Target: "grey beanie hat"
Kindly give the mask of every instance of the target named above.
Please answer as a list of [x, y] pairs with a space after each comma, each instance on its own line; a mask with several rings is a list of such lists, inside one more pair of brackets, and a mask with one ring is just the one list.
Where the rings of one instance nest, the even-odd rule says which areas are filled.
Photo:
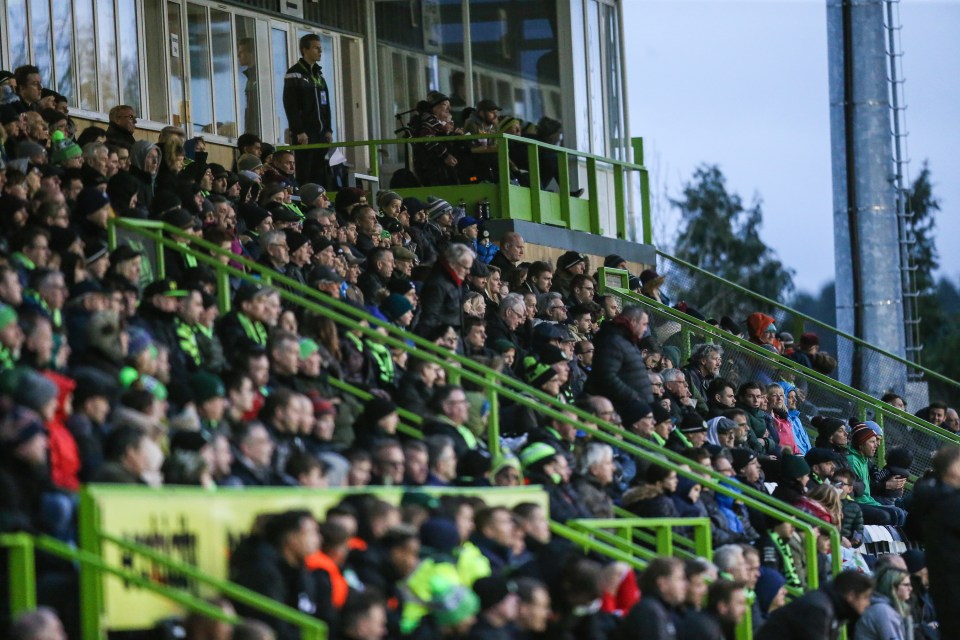
[[58, 397], [58, 386], [50, 379], [32, 370], [25, 370], [21, 375], [14, 393], [14, 399], [16, 403], [40, 413], [44, 406]]

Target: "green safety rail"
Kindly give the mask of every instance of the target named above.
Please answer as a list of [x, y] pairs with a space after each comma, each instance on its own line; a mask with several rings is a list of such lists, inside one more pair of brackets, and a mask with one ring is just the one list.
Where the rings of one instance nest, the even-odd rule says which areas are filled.
[[[496, 143], [495, 159], [499, 177], [497, 183], [481, 182], [471, 184], [397, 189], [404, 195], [422, 198], [433, 195], [455, 202], [462, 197], [477, 202], [485, 198], [491, 203], [494, 217], [553, 225], [574, 230], [624, 239], [629, 238], [627, 213], [630, 187], [628, 177], [629, 172], [637, 172], [639, 176], [641, 218], [643, 242], [651, 242], [650, 218], [649, 173], [643, 162], [643, 143], [641, 138], [633, 138], [634, 162], [612, 159], [542, 142], [528, 138], [504, 134], [444, 136], [443, 143], [454, 142], [470, 143], [486, 139]], [[325, 151], [335, 147], [367, 148], [370, 162], [370, 174], [378, 179], [381, 175], [379, 159], [382, 147], [437, 142], [435, 137], [325, 143], [280, 147], [284, 149]], [[531, 188], [511, 184], [509, 146], [520, 144], [526, 146]], [[540, 189], [540, 151], [557, 153], [559, 176], [557, 194]], [[588, 198], [571, 197], [570, 163], [584, 164], [587, 179], [586, 190]], [[606, 189], [600, 189], [604, 177], [602, 167], [608, 167], [613, 199], [605, 202]], [[604, 215], [612, 212], [614, 229], [604, 229]]]
[[[110, 565], [100, 554], [77, 548], [51, 537], [20, 533], [0, 535], [0, 546], [9, 549], [8, 581], [11, 588], [10, 605], [12, 616], [35, 609], [37, 605], [37, 586], [35, 568], [35, 552], [40, 551], [80, 565], [83, 575], [112, 575], [138, 587], [169, 599], [189, 611], [232, 624], [241, 622], [237, 616], [226, 613], [218, 607], [183, 590], [171, 587], [131, 569]], [[327, 625], [321, 621], [238, 585], [211, 577], [186, 564], [176, 561], [141, 545], [110, 536], [103, 535], [103, 539], [118, 546], [128, 553], [144, 556], [154, 562], [217, 590], [220, 594], [299, 627], [303, 640], [324, 640], [327, 636]], [[81, 588], [81, 597], [83, 606], [82, 631], [84, 640], [100, 640], [105, 637], [100, 617], [99, 587], [92, 592]]]
[[[604, 519], [580, 519], [567, 522], [570, 527], [606, 540], [616, 546], [622, 542], [627, 550], [642, 557], [671, 556], [712, 558], [711, 524], [709, 518], [642, 518], [631, 514], [630, 517], [623, 517]], [[679, 537], [679, 528], [688, 528], [694, 530], [693, 554], [678, 554], [679, 549], [675, 547], [675, 537]], [[654, 530], [652, 548], [643, 545], [649, 544], [649, 536], [638, 537], [638, 533], [648, 529]], [[635, 544], [634, 539], [640, 539], [645, 544]]]
[[[607, 527], [634, 537], [644, 533], [642, 528], [656, 528], [657, 533], [671, 531], [673, 526], [679, 525], [677, 519], [640, 519], [628, 514], [631, 522], [626, 519], [596, 520], [577, 520], [562, 524], [553, 520], [550, 524], [551, 532], [565, 538], [584, 550], [602, 554], [614, 560], [623, 562], [635, 569], [641, 571], [647, 567], [650, 560], [657, 555], [651, 553], [648, 548], [632, 543], [628, 537], [620, 537], [615, 533], [601, 527]], [[700, 548], [704, 553], [679, 557], [699, 557], [709, 559], [712, 555], [708, 518], [685, 519], [705, 531], [705, 542], [701, 543]], [[736, 640], [750, 640], [753, 636], [751, 611], [748, 607], [743, 618], [736, 628]], [[662, 555], [674, 555], [665, 543]], [[750, 605], [755, 596], [750, 594]]]
[[[805, 537], [805, 551], [809, 567], [808, 586], [815, 589], [818, 585], [816, 535], [817, 528], [827, 530], [831, 540], [833, 573], [840, 571], [840, 537], [837, 530], [814, 517], [751, 487], [735, 482], [679, 454], [664, 448], [571, 405], [566, 404], [509, 376], [493, 370], [380, 320], [353, 306], [309, 288], [261, 265], [233, 254], [180, 230], [158, 222], [121, 219], [111, 219], [110, 232], [112, 248], [121, 240], [133, 241], [150, 256], [162, 256], [163, 248], [182, 253], [189, 252], [199, 263], [209, 266], [216, 275], [223, 311], [229, 310], [229, 278], [234, 277], [279, 285], [278, 292], [282, 298], [309, 311], [329, 318], [389, 347], [402, 349], [421, 359], [438, 364], [452, 377], [468, 381], [483, 389], [490, 404], [487, 443], [492, 456], [499, 456], [499, 404], [501, 398], [532, 410], [550, 419], [569, 420], [568, 414], [573, 414], [580, 429], [596, 440], [612, 445], [640, 459], [672, 468], [680, 475], [696, 481], [706, 488], [738, 499], [751, 508], [778, 521], [790, 521]], [[216, 257], [229, 257], [250, 271], [246, 273]], [[163, 277], [163, 258], [155, 261], [157, 277]], [[377, 328], [386, 330], [386, 335], [379, 333]]]
[[[713, 554], [702, 554], [703, 548], [698, 549], [696, 540], [683, 535], [678, 532], [672, 532], [671, 542], [674, 552], [678, 557], [690, 559], [697, 557], [709, 557]], [[633, 539], [640, 540], [647, 548], [654, 547], [659, 543], [655, 534], [644, 531], [642, 527], [636, 527], [631, 534]], [[638, 517], [627, 509], [614, 505], [612, 514], [622, 519], [630, 519]]]
[[778, 301], [754, 292], [736, 283], [724, 279], [687, 261], [658, 250], [659, 271], [666, 279], [665, 288], [675, 303], [683, 299], [707, 317], [731, 316], [735, 318], [759, 311], [775, 317], [778, 328], [790, 330], [796, 338], [804, 331], [817, 332], [823, 342], [827, 339], [835, 341], [837, 362], [844, 366], [842, 379], [856, 383], [846, 369], [859, 357], [862, 371], [869, 372], [866, 391], [878, 397], [889, 391], [904, 396], [908, 394], [906, 383], [910, 380], [924, 380], [933, 386], [936, 393], [954, 395], [960, 394], [960, 382], [878, 347]]
[[724, 361], [719, 374], [736, 385], [749, 380], [768, 379], [772, 381], [784, 380], [793, 383], [805, 397], [801, 410], [801, 419], [807, 427], [813, 415], [820, 414], [846, 419], [856, 416], [861, 419], [873, 419], [884, 428], [884, 435], [878, 455], [882, 461], [886, 448], [893, 446], [906, 446], [914, 452], [913, 472], [919, 476], [929, 467], [933, 452], [943, 444], [960, 444], [960, 437], [952, 433], [878, 400], [871, 396], [723, 330], [645, 296], [633, 293], [628, 287], [629, 274], [622, 270], [600, 268], [600, 291], [615, 294], [627, 303], [641, 305], [649, 314], [651, 335], [660, 338], [662, 344], [678, 346], [685, 357], [689, 356], [692, 346], [707, 341], [723, 346]]

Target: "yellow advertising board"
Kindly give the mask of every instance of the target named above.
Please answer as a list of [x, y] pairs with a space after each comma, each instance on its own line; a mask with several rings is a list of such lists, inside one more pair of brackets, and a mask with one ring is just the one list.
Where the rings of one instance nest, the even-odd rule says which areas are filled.
[[[276, 513], [291, 509], [308, 509], [321, 520], [327, 510], [351, 493], [372, 493], [340, 489], [223, 489], [215, 491], [187, 487], [156, 490], [147, 488], [110, 485], [92, 485], [87, 488], [83, 508], [93, 508], [92, 524], [99, 532], [127, 539], [151, 548], [174, 560], [194, 565], [211, 577], [227, 580], [230, 554], [240, 540], [248, 534], [255, 519], [262, 514]], [[131, 630], [151, 627], [156, 621], [182, 612], [172, 602], [112, 577], [103, 577], [103, 625], [110, 630]], [[103, 544], [103, 556], [111, 565], [129, 568], [158, 582], [202, 596], [211, 596], [195, 583], [148, 560], [127, 554], [111, 544]], [[538, 487], [461, 489], [427, 488], [416, 490], [438, 495], [468, 495], [481, 497], [487, 504], [511, 507], [522, 502], [533, 502], [548, 508], [547, 494]], [[398, 505], [404, 492], [403, 488], [378, 488], [373, 492], [379, 498]]]

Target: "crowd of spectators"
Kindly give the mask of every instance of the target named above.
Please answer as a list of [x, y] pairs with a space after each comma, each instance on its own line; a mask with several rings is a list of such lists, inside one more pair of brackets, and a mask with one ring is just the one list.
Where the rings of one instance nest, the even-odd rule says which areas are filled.
[[[903, 525], [907, 518], [909, 450], [890, 448], [883, 469], [873, 461], [882, 432], [875, 423], [815, 416], [813, 443], [798, 415], [802, 392], [787, 380], [727, 382], [722, 347], [703, 343], [683, 362], [678, 348], [657, 344], [644, 309], [598, 293], [587, 256], [571, 250], [550, 261], [524, 261], [525, 240], [512, 231], [493, 244], [481, 221], [444, 201], [342, 188], [332, 203], [321, 184], [297, 182], [296, 157], [247, 133], [239, 137], [234, 167], [208, 162], [204, 141], [167, 126], [154, 144], [138, 131], [133, 107], [111, 108], [109, 126], [76, 130], [60, 97], [40, 87], [38, 70], [28, 66], [0, 76], [17, 97], [0, 106], [5, 159], [0, 166], [0, 256], [0, 521], [4, 530], [37, 531], [75, 542], [77, 491], [86, 482], [233, 488], [254, 486], [327, 487], [403, 486], [409, 489], [400, 508], [368, 496], [343, 501], [318, 523], [308, 512], [293, 511], [262, 518], [231, 556], [232, 579], [326, 621], [343, 637], [482, 638], [626, 638], [653, 627], [670, 637], [729, 637], [752, 591], [755, 624], [787, 625], [776, 613], [785, 585], [804, 588], [809, 570], [800, 533], [663, 466], [586, 436], [573, 415], [551, 420], [516, 402], [498, 407], [502, 456], [489, 455], [485, 428], [491, 408], [481, 388], [447, 379], [448, 369], [285, 301], [281, 291], [248, 278], [230, 280], [231, 312], [220, 315], [216, 274], [197, 260], [191, 236], [220, 247], [213, 256], [242, 270], [241, 256], [313, 290], [319, 303], [335, 298], [495, 370], [729, 477], [729, 487], [751, 486], [841, 528], [846, 561], [858, 566], [864, 524]], [[643, 517], [704, 516], [711, 520], [716, 565], [657, 559], [639, 580], [624, 564], [584, 556], [551, 535], [545, 511], [532, 503], [505, 510], [476, 498], [430, 499], [416, 487], [517, 486], [527, 482], [544, 486], [553, 521], [611, 516], [616, 505]], [[135, 239], [108, 250], [108, 223], [112, 217], [159, 220], [176, 229], [184, 251], [164, 250], [165, 275]], [[830, 608], [843, 619], [873, 583], [849, 579], [807, 606]], [[878, 573], [878, 593], [901, 615], [900, 575]], [[423, 441], [402, 436], [398, 408], [423, 416]], [[663, 301], [662, 277], [648, 269], [635, 279], [640, 292]], [[751, 317], [746, 323], [758, 340], [779, 350], [771, 322]], [[334, 378], [373, 393], [365, 403], [337, 389]], [[490, 128], [496, 105], [480, 102], [475, 126]], [[446, 96], [431, 96], [424, 113], [450, 107]], [[277, 638], [294, 638], [297, 632], [269, 618]], [[935, 621], [928, 598], [915, 622]], [[603, 266], [624, 267], [623, 257], [609, 254]], [[821, 563], [830, 538], [820, 534]], [[715, 580], [704, 597], [703, 575]]]

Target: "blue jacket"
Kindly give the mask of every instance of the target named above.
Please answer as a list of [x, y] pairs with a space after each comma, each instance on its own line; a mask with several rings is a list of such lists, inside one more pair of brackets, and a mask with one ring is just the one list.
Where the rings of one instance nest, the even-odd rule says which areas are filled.
[[[799, 450], [799, 455], [805, 455], [812, 447], [809, 437], [800, 419], [800, 412], [798, 409], [788, 410], [788, 419], [791, 424], [795, 442]], [[791, 391], [795, 391], [797, 389], [792, 383], [781, 381], [777, 383], [783, 389], [785, 398], [786, 399]]]

